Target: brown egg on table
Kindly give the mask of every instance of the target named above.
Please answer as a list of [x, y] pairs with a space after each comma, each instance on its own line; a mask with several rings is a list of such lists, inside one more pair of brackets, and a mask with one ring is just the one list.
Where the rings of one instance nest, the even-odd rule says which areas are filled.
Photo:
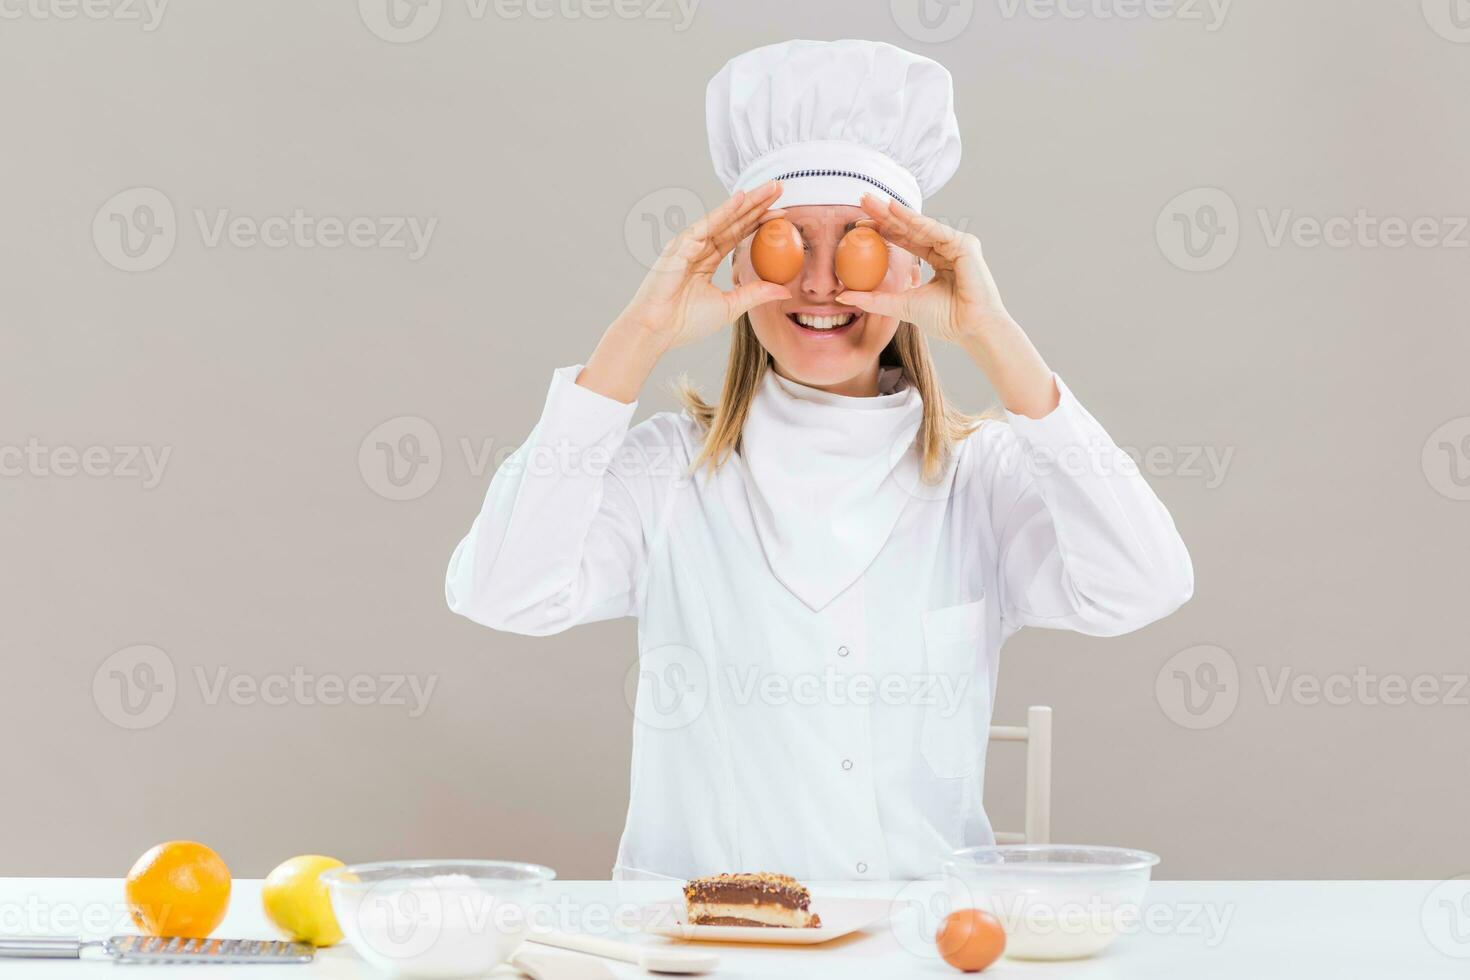
[[999, 920], [991, 913], [978, 909], [963, 909], [953, 912], [945, 918], [936, 937], [938, 951], [947, 964], [963, 972], [978, 972], [984, 970], [1003, 954], [1006, 942], [1004, 930]]
[[869, 291], [876, 288], [886, 277], [889, 257], [887, 244], [878, 232], [871, 227], [861, 226], [847, 232], [836, 247], [835, 268], [837, 276], [846, 288], [857, 291]]
[[782, 284], [792, 281], [800, 272], [805, 259], [803, 241], [797, 229], [788, 219], [775, 218], [762, 224], [755, 234], [751, 249], [751, 261], [757, 275], [765, 281]]

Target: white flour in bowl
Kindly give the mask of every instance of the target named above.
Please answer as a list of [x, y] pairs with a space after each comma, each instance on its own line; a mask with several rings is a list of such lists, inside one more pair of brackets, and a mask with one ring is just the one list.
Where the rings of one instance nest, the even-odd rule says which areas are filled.
[[1132, 890], [1119, 892], [1100, 889], [1067, 889], [1053, 886], [1049, 888], [1019, 887], [1009, 890], [994, 889], [982, 904], [1000, 920], [1006, 933], [1006, 956], [1018, 959], [1056, 960], [1076, 959], [1093, 955], [1136, 925], [1141, 895]]
[[351, 922], [342, 924], [358, 953], [378, 967], [397, 976], [429, 978], [455, 978], [481, 975], [510, 958], [527, 932], [524, 902], [520, 900], [523, 887], [507, 881], [504, 889], [511, 897], [494, 894], [499, 883], [457, 874], [384, 880], [361, 894]]

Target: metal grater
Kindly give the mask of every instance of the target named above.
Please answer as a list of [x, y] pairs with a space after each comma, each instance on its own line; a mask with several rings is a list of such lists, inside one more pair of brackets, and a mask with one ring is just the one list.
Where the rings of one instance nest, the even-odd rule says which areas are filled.
[[101, 940], [84, 941], [74, 937], [0, 937], [0, 957], [79, 959], [84, 948], [95, 947], [119, 963], [146, 964], [262, 964], [307, 963], [313, 959], [314, 947], [297, 942], [230, 939], [199, 939], [123, 935]]

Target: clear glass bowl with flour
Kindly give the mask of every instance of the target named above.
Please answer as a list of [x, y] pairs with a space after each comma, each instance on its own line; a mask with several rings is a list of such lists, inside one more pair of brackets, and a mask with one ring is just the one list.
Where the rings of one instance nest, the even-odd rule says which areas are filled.
[[337, 921], [350, 945], [365, 960], [391, 976], [422, 978], [450, 978], [479, 976], [508, 960], [529, 931], [532, 906], [556, 872], [540, 865], [486, 860], [383, 861], [346, 866], [323, 873]]
[[981, 908], [997, 916], [1006, 932], [1005, 956], [1020, 959], [1051, 960], [1074, 959], [1094, 955], [1121, 935], [1141, 930], [1142, 904], [1157, 855], [1143, 851], [1113, 847], [1066, 845], [1004, 845], [969, 848], [955, 852], [943, 867], [952, 908]]

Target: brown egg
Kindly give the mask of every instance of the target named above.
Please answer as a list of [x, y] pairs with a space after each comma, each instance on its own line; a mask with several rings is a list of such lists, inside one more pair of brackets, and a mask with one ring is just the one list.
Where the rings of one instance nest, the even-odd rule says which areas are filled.
[[936, 938], [938, 952], [948, 964], [961, 971], [970, 972], [982, 971], [1000, 957], [1005, 947], [1005, 933], [1000, 921], [989, 912], [978, 909], [960, 909], [948, 915], [942, 924]]
[[869, 291], [877, 287], [886, 277], [888, 266], [888, 251], [886, 241], [871, 227], [861, 226], [848, 231], [837, 245], [835, 261], [835, 269], [837, 276], [846, 288], [858, 291]]
[[784, 284], [792, 281], [800, 272], [805, 259], [803, 242], [798, 231], [788, 219], [775, 218], [762, 224], [755, 234], [751, 249], [751, 260], [756, 273], [761, 279], [775, 283]]

